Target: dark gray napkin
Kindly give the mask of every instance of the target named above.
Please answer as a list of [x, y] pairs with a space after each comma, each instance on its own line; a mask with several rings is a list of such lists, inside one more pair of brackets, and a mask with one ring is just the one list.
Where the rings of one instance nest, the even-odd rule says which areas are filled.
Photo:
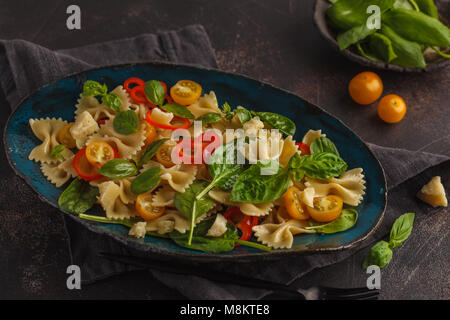
[[[175, 31], [141, 36], [66, 50], [53, 51], [22, 40], [0, 41], [0, 87], [13, 109], [21, 99], [33, 90], [45, 84], [71, 73], [88, 69], [94, 66], [102, 66], [122, 63], [160, 60], [190, 63], [217, 68], [216, 61], [206, 33], [202, 27], [197, 25]], [[405, 212], [417, 212], [416, 220], [425, 219], [433, 210], [415, 198], [415, 192], [434, 175], [441, 175], [444, 185], [450, 181], [450, 137], [448, 136], [416, 152], [370, 145], [386, 172], [389, 191], [389, 203], [383, 222], [374, 235], [362, 243], [356, 248], [337, 253], [317, 254], [279, 260], [268, 263], [262, 262], [207, 264], [209, 268], [253, 276], [264, 279], [285, 283], [290, 283], [314, 269], [339, 262], [385, 236], [396, 217]], [[139, 251], [105, 235], [92, 232], [73, 219], [62, 215], [69, 235], [72, 263], [81, 266], [84, 284], [133, 269], [133, 268], [99, 259], [97, 253], [102, 251], [122, 254], [145, 255], [145, 252]], [[256, 290], [233, 285], [217, 283], [198, 277], [151, 271], [155, 277], [168, 286], [176, 289], [185, 296], [192, 299], [259, 299], [270, 292], [262, 290]]]

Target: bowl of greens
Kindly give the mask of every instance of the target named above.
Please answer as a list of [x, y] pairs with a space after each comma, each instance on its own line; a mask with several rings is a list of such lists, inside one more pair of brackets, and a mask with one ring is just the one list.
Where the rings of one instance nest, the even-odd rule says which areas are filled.
[[314, 9], [314, 21], [323, 37], [337, 50], [353, 61], [365, 66], [404, 72], [421, 72], [439, 69], [450, 64], [450, 31], [449, 27], [450, 13], [450, 1], [442, 0], [317, 0]]

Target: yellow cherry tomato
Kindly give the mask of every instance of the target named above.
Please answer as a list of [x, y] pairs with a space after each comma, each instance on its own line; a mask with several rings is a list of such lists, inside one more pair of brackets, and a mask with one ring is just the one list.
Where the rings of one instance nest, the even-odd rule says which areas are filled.
[[88, 144], [86, 148], [86, 158], [91, 165], [97, 168], [102, 167], [106, 162], [115, 158], [118, 158], [118, 154], [116, 150], [109, 144], [105, 142], [101, 141], [96, 141]]
[[141, 120], [140, 122], [141, 126], [145, 126], [145, 135], [146, 139], [145, 141], [145, 145], [147, 145], [155, 141], [157, 137], [157, 135], [156, 128], [150, 124], [145, 120]]
[[149, 192], [138, 194], [135, 205], [137, 211], [142, 218], [147, 221], [153, 220], [159, 217], [164, 214], [165, 210], [165, 207], [155, 207], [151, 205], [152, 199], [152, 194]]
[[288, 189], [284, 195], [284, 204], [289, 215], [294, 219], [301, 220], [305, 220], [309, 219], [309, 215], [304, 206], [302, 202], [300, 197], [301, 191], [298, 187], [293, 186]]
[[202, 87], [197, 83], [193, 81], [189, 80], [179, 80], [170, 90], [170, 94], [173, 100], [177, 103], [186, 106], [191, 104], [198, 100], [201, 95], [202, 91]]
[[339, 217], [342, 211], [343, 205], [343, 201], [341, 197], [334, 195], [329, 195], [324, 197], [316, 197], [313, 202], [314, 206], [313, 208], [307, 206], [306, 208], [308, 212], [312, 219], [318, 222], [329, 222]]
[[70, 132], [70, 128], [72, 127], [74, 123], [72, 122], [65, 125], [58, 131], [57, 136], [57, 140], [62, 144], [66, 146], [67, 148], [72, 149], [76, 147], [76, 143]]
[[363, 105], [367, 105], [372, 103], [376, 101], [381, 95], [383, 91], [383, 85], [382, 81], [378, 75], [372, 72], [362, 72], [354, 77], [350, 82], [348, 88], [349, 93], [352, 99], [357, 103]]
[[403, 99], [399, 96], [394, 94], [390, 94], [385, 96], [379, 101], [378, 106], [378, 114], [380, 118], [384, 121], [388, 123], [396, 123], [402, 120], [406, 113], [407, 109], [406, 104]]
[[168, 168], [174, 166], [174, 162], [172, 162], [171, 154], [172, 152], [173, 146], [167, 144], [163, 144], [159, 149], [156, 154], [156, 158], [158, 162], [162, 164], [164, 167]]

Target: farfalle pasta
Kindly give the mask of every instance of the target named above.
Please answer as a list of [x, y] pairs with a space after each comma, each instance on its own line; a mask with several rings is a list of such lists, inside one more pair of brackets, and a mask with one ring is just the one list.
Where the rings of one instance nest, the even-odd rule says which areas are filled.
[[[294, 139], [296, 126], [290, 119], [272, 112], [255, 112], [240, 106], [234, 109], [225, 101], [220, 107], [214, 90], [202, 95], [202, 85], [189, 80], [180, 80], [168, 90], [166, 84], [156, 80], [143, 81], [137, 78], [130, 78], [109, 93], [106, 85], [90, 80], [86, 81], [79, 99], [75, 103], [75, 117], [73, 121], [52, 118], [30, 119], [30, 129], [41, 142], [30, 152], [29, 159], [38, 162], [44, 176], [57, 187], [66, 187], [59, 200], [60, 208], [88, 220], [120, 224], [129, 227], [129, 236], [139, 238], [163, 236], [186, 248], [209, 252], [223, 252], [231, 250], [238, 244], [263, 250], [288, 249], [295, 246], [295, 237], [331, 229], [316, 227], [336, 222], [347, 207], [357, 207], [364, 199], [365, 182], [362, 168], [349, 169], [333, 142], [320, 130], [308, 129], [299, 143]], [[104, 216], [91, 215], [84, 212], [96, 205], [103, 210]], [[81, 199], [74, 204], [73, 199]]]

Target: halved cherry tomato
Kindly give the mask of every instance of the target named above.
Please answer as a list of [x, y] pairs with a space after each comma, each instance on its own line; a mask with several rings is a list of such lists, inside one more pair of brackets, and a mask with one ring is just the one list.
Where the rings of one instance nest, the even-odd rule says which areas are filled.
[[86, 147], [84, 147], [76, 153], [73, 159], [73, 166], [76, 171], [81, 179], [88, 181], [98, 180], [99, 179], [103, 177], [102, 175], [97, 172], [97, 168], [91, 165], [87, 159], [86, 156]]
[[299, 142], [296, 143], [296, 144], [300, 150], [303, 156], [304, 154], [309, 155], [311, 154], [310, 149], [310, 148], [307, 144]]
[[[224, 214], [224, 216], [228, 221], [230, 223], [236, 227], [241, 231], [241, 235], [240, 240], [247, 241], [251, 238], [253, 232], [252, 228], [258, 224], [258, 217], [254, 216], [249, 216], [242, 213], [239, 207], [229, 207]], [[239, 244], [235, 244], [235, 247], [241, 245]]]
[[343, 202], [342, 198], [336, 195], [329, 195], [324, 197], [318, 197], [314, 198], [314, 209], [306, 205], [306, 208], [312, 219], [318, 222], [329, 222], [339, 217], [342, 211], [343, 206]]
[[151, 205], [153, 195], [149, 192], [138, 194], [135, 205], [137, 211], [142, 218], [147, 221], [153, 220], [159, 217], [164, 214], [166, 208], [164, 207], [155, 207]]
[[146, 120], [141, 120], [140, 122], [141, 126], [145, 126], [145, 135], [146, 139], [145, 141], [145, 145], [147, 145], [155, 141], [157, 137], [157, 135], [156, 128], [148, 123]]
[[170, 94], [173, 100], [177, 103], [186, 106], [191, 104], [198, 100], [201, 95], [202, 87], [197, 83], [193, 81], [189, 80], [179, 80], [170, 90]]
[[101, 141], [96, 141], [89, 143], [86, 147], [86, 157], [90, 164], [95, 167], [98, 168], [102, 167], [106, 162], [115, 158], [118, 158], [118, 152], [109, 144], [105, 142]]
[[381, 96], [383, 89], [383, 85], [382, 81], [378, 75], [372, 72], [362, 72], [354, 77], [350, 82], [348, 88], [349, 93], [351, 97], [355, 102], [359, 104], [364, 105], [370, 104], [374, 102]]
[[176, 163], [172, 162], [172, 157], [171, 157], [173, 146], [167, 144], [163, 144], [158, 150], [156, 154], [156, 158], [158, 162], [167, 168], [174, 166], [175, 164]]
[[305, 220], [309, 219], [309, 213], [305, 210], [305, 206], [302, 202], [300, 196], [301, 190], [295, 186], [291, 186], [286, 192], [283, 197], [285, 206], [288, 213], [293, 219], [301, 220]]
[[139, 78], [135, 77], [131, 78], [130, 78], [125, 81], [123, 86], [125, 90], [129, 93], [131, 92], [132, 88], [130, 88], [130, 85], [134, 84], [134, 85], [143, 87], [145, 86], [145, 82]]
[[378, 114], [380, 118], [384, 121], [388, 123], [396, 123], [402, 120], [406, 113], [407, 109], [406, 104], [403, 99], [399, 96], [394, 94], [390, 94], [385, 96], [379, 101], [378, 108]]
[[183, 123], [179, 126], [175, 126], [170, 124], [163, 124], [153, 121], [151, 117], [151, 111], [153, 110], [149, 110], [146, 115], [146, 119], [149, 124], [156, 127], [163, 129], [168, 129], [172, 130], [181, 129], [187, 129], [189, 128], [191, 124], [189, 120], [185, 118], [182, 118], [178, 116], [174, 116], [173, 120]]
[[109, 121], [109, 118], [102, 118], [101, 120], [100, 118], [97, 122], [99, 126], [105, 124], [108, 119]]
[[72, 149], [76, 147], [76, 143], [70, 132], [70, 128], [72, 127], [74, 123], [72, 122], [65, 125], [58, 131], [57, 136], [57, 140], [62, 144], [66, 146], [67, 148]]

